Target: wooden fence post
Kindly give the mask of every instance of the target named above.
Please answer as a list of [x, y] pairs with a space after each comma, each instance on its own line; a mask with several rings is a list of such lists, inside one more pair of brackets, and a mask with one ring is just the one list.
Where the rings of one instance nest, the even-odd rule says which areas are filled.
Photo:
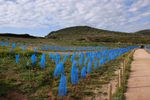
[[123, 63], [124, 67], [124, 71], [126, 68], [126, 63], [125, 59]]
[[118, 75], [118, 86], [121, 87], [121, 70], [119, 70]]
[[108, 100], [112, 100], [112, 85], [111, 82], [108, 86]]
[[122, 75], [123, 76], [125, 71], [124, 66], [124, 65], [125, 64], [121, 63]]

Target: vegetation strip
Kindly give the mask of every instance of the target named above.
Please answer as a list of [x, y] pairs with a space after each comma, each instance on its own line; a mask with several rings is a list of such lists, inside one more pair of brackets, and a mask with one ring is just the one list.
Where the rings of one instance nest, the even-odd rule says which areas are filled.
[[133, 55], [135, 51], [134, 49], [128, 56], [124, 59], [123, 66], [125, 66], [124, 72], [122, 76], [121, 84], [120, 88], [119, 85], [116, 91], [113, 95], [112, 99], [115, 100], [125, 100], [124, 92], [125, 93], [127, 89], [127, 87], [128, 79], [130, 74], [131, 64], [131, 63], [133, 60]]

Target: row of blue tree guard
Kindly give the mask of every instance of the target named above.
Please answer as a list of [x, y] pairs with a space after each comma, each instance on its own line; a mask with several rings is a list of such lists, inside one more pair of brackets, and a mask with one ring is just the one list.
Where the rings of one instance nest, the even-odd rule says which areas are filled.
[[[78, 53], [76, 52], [72, 54], [60, 54], [56, 53], [56, 54], [51, 53], [49, 54], [49, 58], [54, 61], [56, 66], [53, 75], [53, 77], [60, 77], [60, 82], [58, 90], [58, 95], [61, 96], [66, 96], [67, 94], [67, 80], [65, 74], [65, 69], [64, 65], [68, 59], [69, 60], [70, 60], [72, 64], [71, 70], [71, 74], [70, 79], [71, 77], [71, 82], [73, 85], [77, 85], [79, 81], [80, 78], [86, 78], [87, 74], [90, 74], [92, 71], [92, 69], [96, 69], [100, 67], [101, 65], [105, 64], [105, 63], [115, 59], [125, 53], [128, 52], [133, 49], [137, 47], [135, 46], [129, 46], [131, 47], [121, 48], [120, 48], [109, 50], [106, 49], [106, 50], [98, 52], [82, 52]], [[46, 58], [46, 54], [42, 54], [41, 56], [40, 63], [40, 67], [43, 69], [45, 69]], [[33, 64], [34, 66], [37, 62], [37, 59], [36, 54], [33, 54], [31, 57], [32, 66]], [[19, 55], [16, 55], [16, 63], [20, 62], [19, 61]], [[79, 70], [80, 69], [82, 70]]]
[[[94, 51], [94, 50], [98, 51], [108, 49], [111, 47], [97, 46], [85, 46], [87, 47], [81, 46], [83, 47], [75, 46], [73, 47], [72, 45], [71, 47], [65, 46], [67, 47], [63, 46], [57, 46], [43, 45], [44, 46], [35, 47], [34, 50], [38, 50], [47, 51], [51, 50], [58, 51], [86, 51], [84, 50], [89, 51]], [[8, 46], [6, 47], [10, 46], [12, 49], [12, 50], [17, 46], [19, 46], [22, 50], [26, 50], [28, 46], [29, 45], [24, 45], [20, 43], [12, 43], [1, 41], [0, 42], [0, 46]]]

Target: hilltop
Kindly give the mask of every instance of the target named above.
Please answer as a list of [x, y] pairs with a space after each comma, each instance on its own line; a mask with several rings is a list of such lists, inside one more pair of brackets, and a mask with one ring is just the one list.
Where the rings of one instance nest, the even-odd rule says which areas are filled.
[[150, 35], [150, 29], [144, 29], [146, 30], [141, 30], [134, 33], [146, 35]]
[[146, 35], [142, 33], [145, 33], [144, 29], [143, 31], [141, 31], [133, 33], [118, 32], [105, 30], [94, 28], [87, 26], [76, 26], [74, 27], [70, 27], [66, 28], [56, 31], [50, 32], [46, 37], [46, 38], [63, 41], [63, 40], [66, 41], [66, 40], [69, 41], [92, 42], [102, 42], [119, 43], [132, 43], [137, 44], [146, 43], [150, 43], [150, 36], [144, 36]]

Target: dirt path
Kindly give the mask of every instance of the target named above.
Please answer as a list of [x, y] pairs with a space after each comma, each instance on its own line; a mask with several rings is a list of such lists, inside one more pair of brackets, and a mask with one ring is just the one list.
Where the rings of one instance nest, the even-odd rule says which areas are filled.
[[131, 70], [130, 77], [128, 81], [128, 88], [126, 94], [125, 92], [126, 100], [150, 100], [150, 54], [148, 53], [143, 49], [139, 49], [135, 51], [134, 56], [134, 60], [131, 65]]

